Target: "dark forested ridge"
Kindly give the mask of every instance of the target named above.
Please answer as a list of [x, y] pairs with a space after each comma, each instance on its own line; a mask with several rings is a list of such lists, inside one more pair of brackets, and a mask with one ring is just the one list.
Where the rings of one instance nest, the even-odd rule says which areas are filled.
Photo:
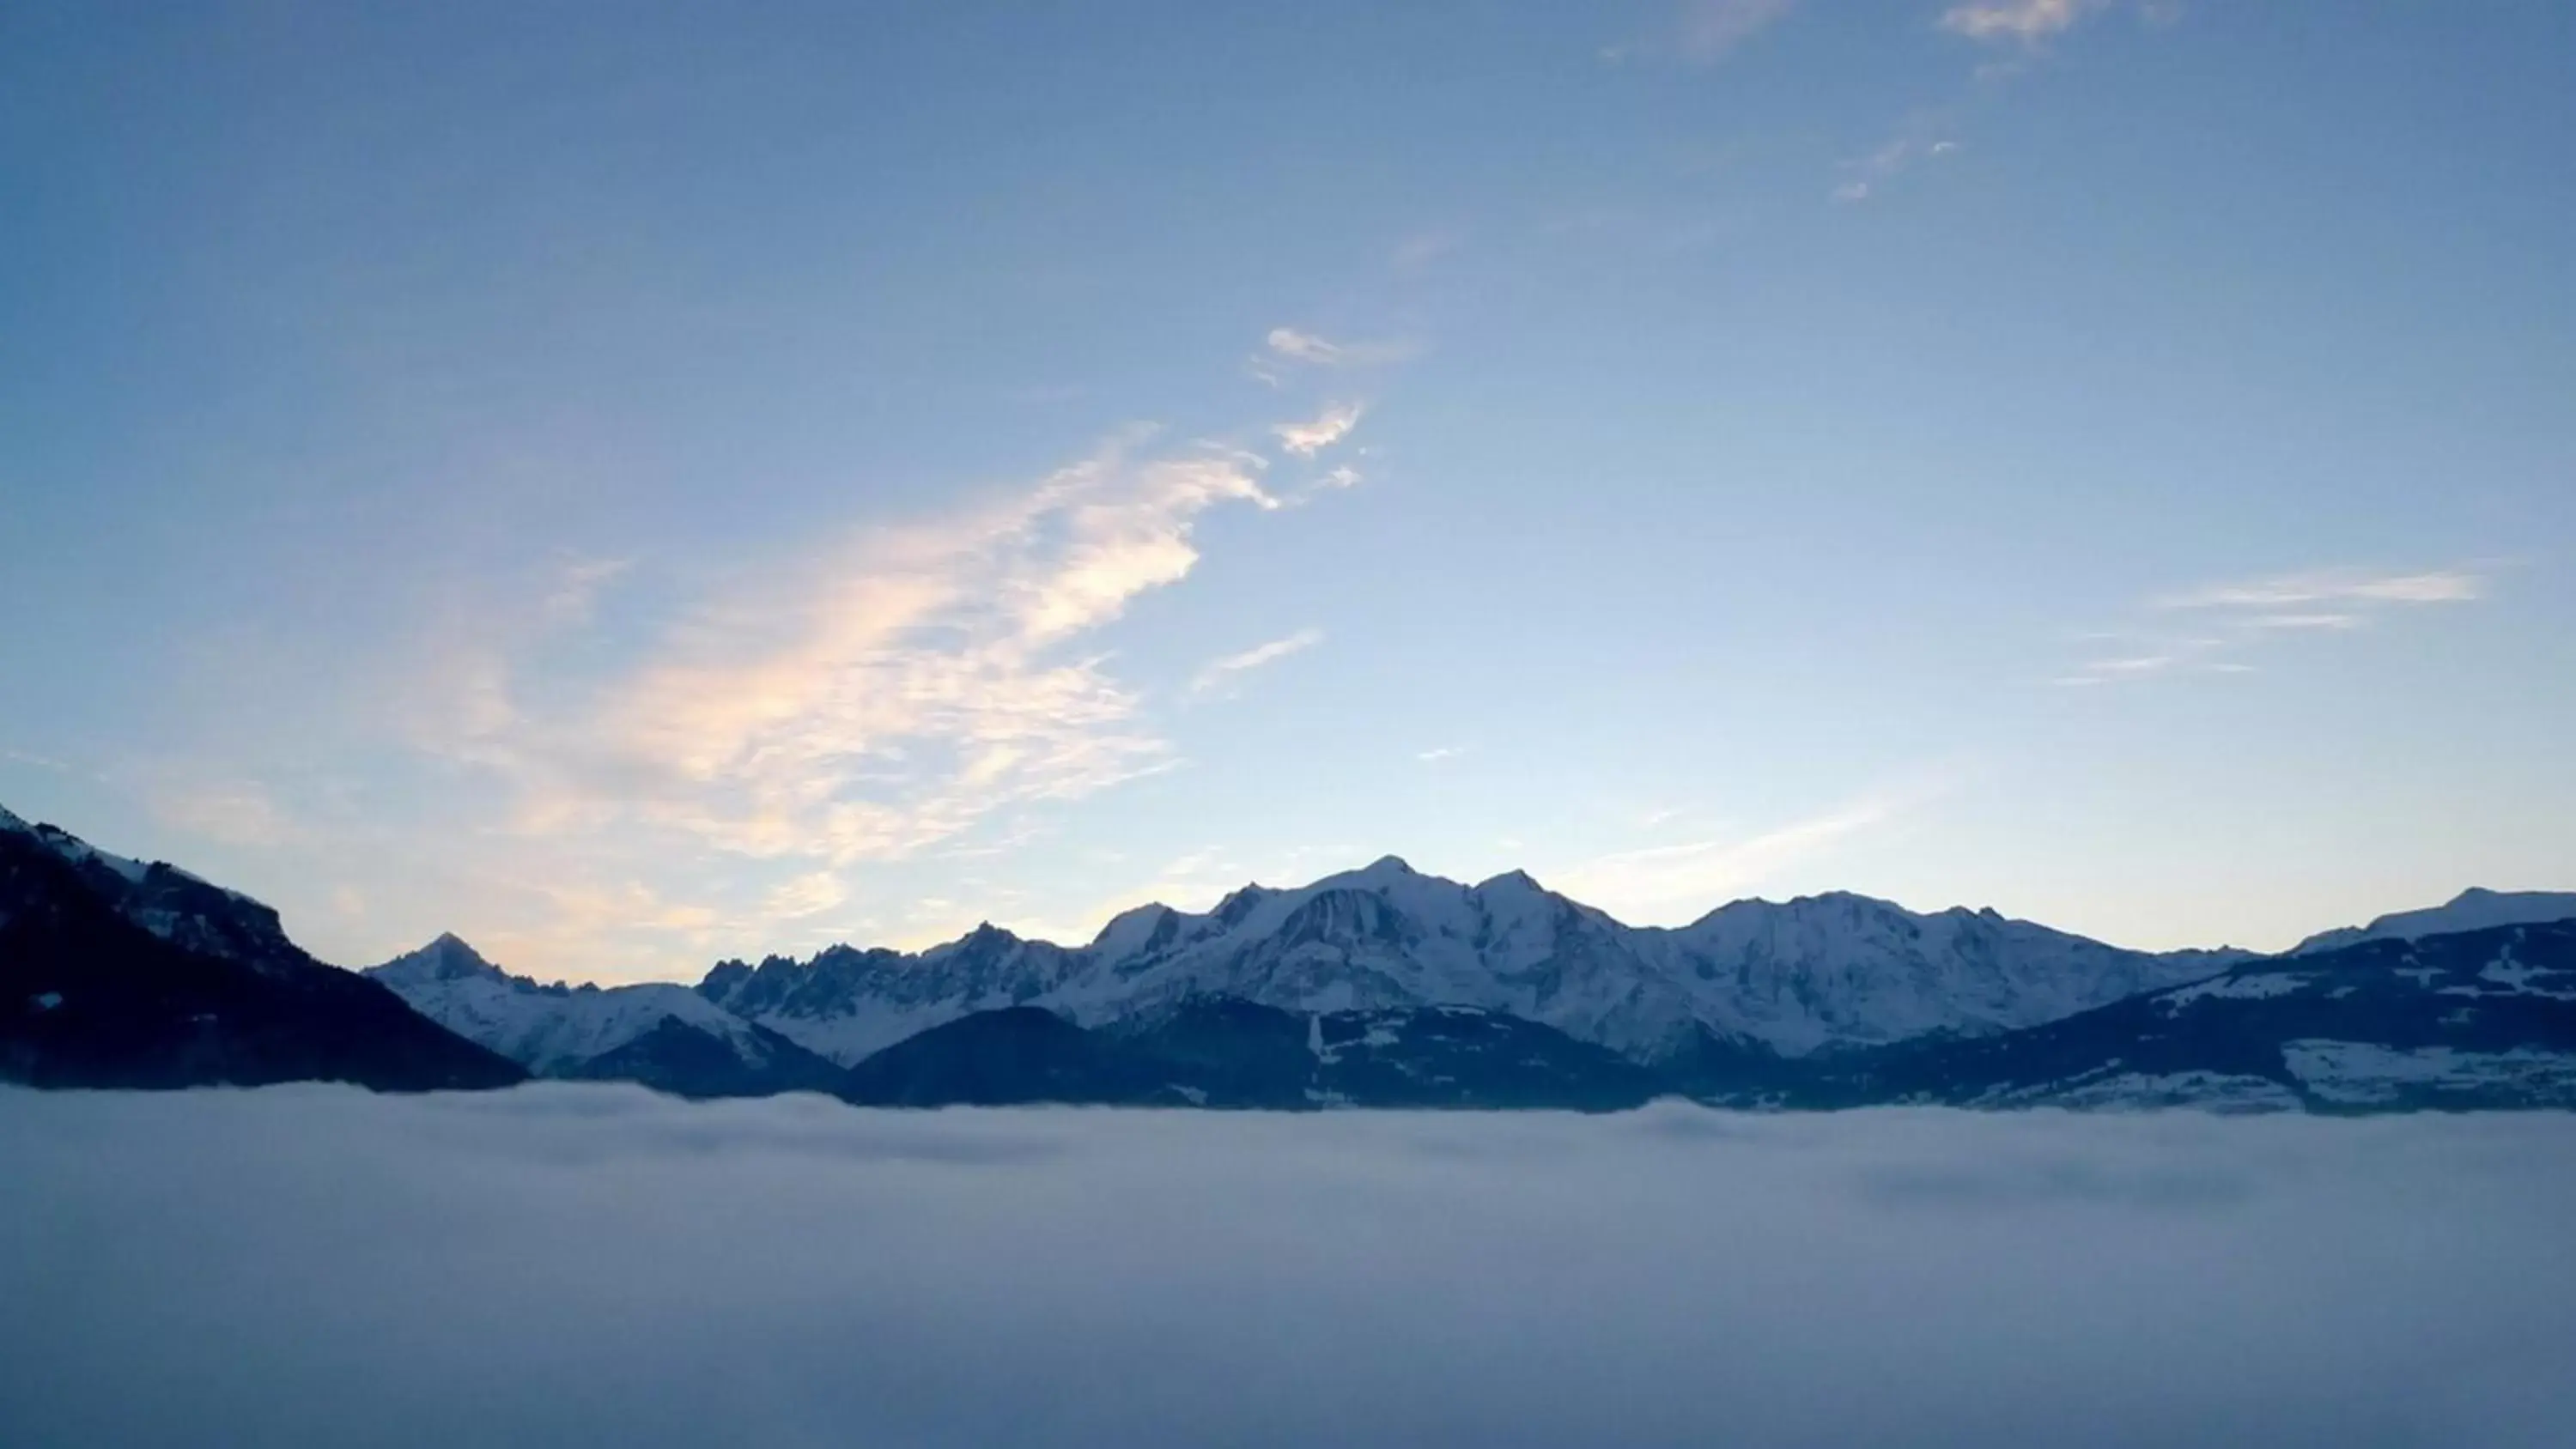
[[[68, 860], [31, 832], [0, 830], [0, 1078], [41, 1086], [161, 1088], [322, 1080], [393, 1090], [498, 1087], [526, 1079], [522, 1068], [422, 1018], [390, 991], [355, 974], [312, 961], [274, 932], [274, 916], [159, 864], [141, 868], [130, 881], [112, 864]], [[135, 913], [171, 913], [174, 897], [188, 910], [168, 937], [137, 923]]]

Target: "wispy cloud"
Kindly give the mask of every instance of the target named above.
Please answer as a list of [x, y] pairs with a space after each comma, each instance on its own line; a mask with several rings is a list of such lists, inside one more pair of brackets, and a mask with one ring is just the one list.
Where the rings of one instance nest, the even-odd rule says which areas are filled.
[[1288, 635], [1212, 661], [1201, 669], [1191, 680], [1188, 691], [1195, 696], [1205, 696], [1230, 687], [1245, 674], [1320, 644], [1325, 637], [1319, 629], [1305, 628]]
[[1720, 62], [1791, 11], [1798, 0], [1688, 0], [1679, 19], [1678, 47], [1683, 58], [1698, 65]]
[[[1246, 368], [1256, 377], [1277, 387], [1287, 372], [1300, 367], [1335, 369], [1378, 367], [1406, 361], [1419, 354], [1421, 345], [1408, 339], [1336, 340], [1291, 326], [1279, 326], [1267, 333], [1263, 349], [1246, 360]], [[1411, 253], [1399, 248], [1398, 265], [1418, 265], [1438, 251], [1420, 250]]]
[[1417, 345], [1403, 340], [1334, 341], [1317, 334], [1283, 326], [1267, 333], [1266, 344], [1271, 352], [1287, 360], [1322, 366], [1370, 366], [1402, 361], [1415, 356]]
[[[318, 855], [366, 835], [372, 874], [331, 873], [368, 890], [378, 906], [328, 945], [351, 960], [374, 959], [450, 926], [548, 972], [615, 980], [694, 973], [719, 954], [814, 948], [877, 919], [898, 930], [936, 885], [982, 912], [1061, 910], [1012, 900], [1004, 880], [965, 891], [946, 862], [1005, 851], [1066, 825], [1080, 801], [1184, 764], [1167, 720], [1188, 688], [1147, 688], [1120, 656], [1114, 628], [1139, 600], [1196, 576], [1209, 517], [1340, 498], [1368, 460], [1347, 436], [1363, 407], [1317, 403], [1274, 439], [1260, 417], [1233, 434], [1261, 450], [1124, 429], [1057, 471], [946, 498], [926, 512], [791, 541], [763, 558], [706, 553], [632, 560], [560, 552], [516, 573], [478, 572], [429, 597], [407, 647], [386, 649], [343, 720], [293, 777], [270, 761], [209, 763], [134, 786], [172, 823], [242, 842], [278, 839]], [[1395, 349], [1302, 333], [1280, 342], [1307, 367], [1357, 366]], [[1201, 692], [1315, 643], [1312, 631], [1218, 663]], [[181, 783], [294, 780], [292, 822], [273, 802]], [[340, 770], [327, 749], [369, 751], [369, 769]], [[322, 896], [288, 906], [326, 917]], [[412, 753], [378, 763], [387, 742]]]
[[[1415, 271], [1457, 251], [1467, 243], [1465, 233], [1455, 229], [1442, 229], [1416, 233], [1399, 242], [1390, 254], [1389, 262], [1397, 271]], [[1293, 334], [1310, 344], [1322, 340], [1301, 334]]]
[[[2213, 670], [2220, 667], [2208, 657], [2224, 647], [2227, 641], [2213, 638], [2165, 639], [2131, 652], [2109, 654], [2085, 660], [2055, 682], [2068, 686], [2098, 685], [2126, 679], [2136, 679], [2194, 669]], [[2242, 669], [2226, 669], [2219, 672], [2247, 672]]]
[[2350, 613], [2285, 613], [2257, 615], [2240, 620], [2244, 627], [2258, 629], [2308, 630], [2312, 629], [2345, 630], [2360, 627], [2363, 621], [2361, 615]]
[[1979, 41], [2033, 44], [2073, 27], [2086, 13], [2101, 8], [2107, 0], [1985, 0], [1953, 6], [1940, 17], [1942, 29]]
[[633, 568], [634, 560], [625, 558], [605, 559], [573, 559], [561, 569], [554, 587], [542, 603], [544, 622], [556, 627], [572, 627], [587, 623], [593, 617], [600, 593], [610, 584]]
[[246, 779], [147, 784], [145, 802], [155, 816], [167, 826], [225, 844], [267, 847], [284, 842], [292, 832], [288, 818], [263, 785]]
[[1360, 403], [1332, 403], [1311, 421], [1281, 423], [1273, 426], [1272, 433], [1289, 453], [1310, 458], [1344, 438], [1356, 427], [1366, 409]]
[[1556, 888], [1632, 921], [1691, 918], [1751, 889], [1779, 871], [1828, 851], [1850, 838], [1887, 824], [1929, 796], [1929, 791], [1860, 800], [1815, 817], [1741, 839], [1711, 839], [1625, 851], [1603, 856], [1552, 873], [1548, 879]]
[[1855, 204], [1875, 196], [1886, 184], [1924, 160], [1948, 156], [1959, 149], [1959, 144], [1943, 135], [1951, 123], [1945, 113], [1925, 112], [1909, 117], [1892, 138], [1870, 154], [1843, 164], [1844, 179], [1831, 190], [1832, 200]]
[[2391, 609], [2470, 602], [2483, 597], [2488, 583], [2483, 574], [2464, 568], [2400, 571], [2339, 567], [2197, 586], [2149, 599], [2149, 613], [2190, 620], [2189, 634], [2146, 628], [2086, 636], [2127, 646], [2086, 660], [2054, 682], [2070, 686], [2093, 686], [2171, 674], [2247, 674], [2257, 670], [2241, 656], [2269, 641], [2362, 631]]
[[484, 680], [491, 698], [450, 741], [451, 756], [500, 771], [519, 791], [514, 829], [529, 835], [614, 837], [649, 829], [738, 856], [832, 865], [906, 858], [1012, 806], [1081, 797], [1170, 764], [1169, 746], [1141, 719], [1139, 699], [1085, 642], [1143, 593], [1179, 582], [1198, 563], [1193, 527], [1205, 511], [1228, 503], [1275, 508], [1252, 455], [1203, 448], [1150, 457], [1142, 430], [1118, 437], [1089, 459], [950, 517], [873, 531], [691, 610], [639, 667], [575, 702], [521, 699], [508, 671]]
[[2158, 598], [2154, 605], [2163, 609], [2289, 608], [2301, 605], [2343, 603], [2407, 605], [2464, 602], [2481, 598], [2485, 582], [2481, 574], [2458, 568], [2405, 572], [2336, 568], [2280, 575], [2248, 581], [2207, 585]]
[[773, 888], [764, 899], [763, 909], [766, 915], [784, 919], [793, 919], [828, 911], [844, 903], [849, 894], [846, 884], [830, 871], [819, 871], [795, 877]]
[[1271, 352], [1288, 360], [1336, 366], [1345, 360], [1349, 349], [1319, 336], [1287, 327], [1278, 327], [1267, 334], [1266, 343]]
[[[1993, 87], [2027, 72], [2044, 56], [2048, 42], [2096, 12], [2110, 8], [2120, 0], [1971, 0], [1951, 6], [1939, 16], [1939, 28], [1990, 48], [1974, 71], [1975, 84], [1964, 99], [1918, 110], [1879, 148], [1840, 164], [1841, 178], [1830, 189], [1831, 200], [1847, 204], [1864, 202], [1878, 195], [1892, 180], [1919, 165], [1957, 153], [1963, 145], [1954, 134], [1961, 114], [1994, 95]], [[2177, 10], [2159, 0], [2146, 0], [2137, 10], [2158, 23], [2170, 22]]]
[[1467, 752], [1463, 746], [1443, 745], [1421, 751], [1416, 754], [1416, 760], [1423, 763], [1436, 764], [1457, 758]]

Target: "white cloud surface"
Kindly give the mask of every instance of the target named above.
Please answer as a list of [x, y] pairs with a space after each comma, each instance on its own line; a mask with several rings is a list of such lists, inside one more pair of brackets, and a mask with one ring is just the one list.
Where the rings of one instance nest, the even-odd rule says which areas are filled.
[[1701, 1445], [2302, 1444], [2557, 1446], [2576, 1411], [2576, 1260], [2563, 1251], [2563, 1205], [2576, 1195], [2576, 1116], [2337, 1119], [1890, 1112], [1745, 1117], [1668, 1104], [1628, 1116], [857, 1111], [814, 1098], [689, 1105], [618, 1087], [547, 1086], [488, 1096], [378, 1097], [326, 1087], [156, 1095], [0, 1093], [0, 1150], [14, 1185], [0, 1245], [0, 1441], [14, 1446], [604, 1444], [634, 1445], [1537, 1444]]

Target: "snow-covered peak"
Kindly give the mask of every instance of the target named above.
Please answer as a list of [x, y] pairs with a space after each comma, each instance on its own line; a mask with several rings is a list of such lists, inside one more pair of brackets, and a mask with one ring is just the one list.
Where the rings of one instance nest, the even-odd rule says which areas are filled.
[[398, 988], [407, 985], [485, 977], [506, 980], [508, 975], [453, 933], [443, 933], [427, 945], [370, 969], [368, 973]]
[[1719, 905], [1680, 930], [1689, 932], [1718, 921], [1769, 921], [1790, 920], [1813, 923], [1886, 921], [1897, 918], [1916, 919], [1911, 912], [1893, 902], [1848, 891], [1830, 891], [1777, 902], [1761, 897], [1747, 897]]
[[717, 1002], [845, 1064], [903, 1037], [978, 1010], [1035, 1003], [1090, 1025], [1142, 1018], [1194, 999], [1224, 997], [1300, 1012], [1463, 1006], [1521, 1016], [1647, 1060], [1707, 1037], [1759, 1041], [1792, 1054], [1839, 1042], [1880, 1042], [1928, 1031], [1988, 1031], [2038, 1023], [2135, 993], [2208, 975], [2226, 964], [2128, 952], [1990, 912], [1959, 908], [1929, 916], [1853, 892], [1730, 904], [1679, 930], [1628, 927], [1513, 870], [1473, 886], [1421, 872], [1392, 856], [1291, 889], [1246, 885], [1203, 914], [1152, 904], [1120, 913], [1088, 945], [1070, 950], [989, 927], [918, 955], [834, 948], [803, 964], [780, 960], [718, 968], [699, 988]]
[[2523, 891], [2506, 893], [2473, 886], [2441, 906], [2379, 916], [2364, 927], [2330, 930], [2310, 937], [2291, 950], [2291, 955], [2309, 954], [2378, 939], [2411, 939], [2511, 925], [2529, 925], [2576, 918], [2576, 892]]
[[1795, 1053], [1831, 1044], [1886, 1042], [1931, 1032], [1983, 1032], [2033, 1025], [2145, 990], [2181, 983], [2217, 968], [2206, 958], [2135, 953], [1996, 913], [1958, 908], [1921, 916], [1889, 901], [1847, 892], [1833, 892], [1776, 903], [1758, 899], [1733, 902], [1666, 936], [1687, 976], [1724, 985], [1712, 1022]]
[[926, 958], [966, 955], [988, 956], [1005, 953], [1024, 942], [1014, 933], [987, 921], [978, 924], [974, 929], [956, 940], [931, 947], [923, 953]]
[[1158, 903], [1129, 909], [1112, 918], [1095, 937], [1089, 948], [1094, 953], [1108, 957], [1129, 957], [1165, 943], [1183, 918], [1174, 908]]
[[718, 1044], [742, 1064], [757, 1066], [773, 1053], [753, 1026], [699, 993], [674, 982], [572, 989], [505, 972], [453, 934], [444, 934], [422, 948], [367, 970], [424, 1016], [543, 1075], [579, 1074], [587, 1064], [674, 1023]]

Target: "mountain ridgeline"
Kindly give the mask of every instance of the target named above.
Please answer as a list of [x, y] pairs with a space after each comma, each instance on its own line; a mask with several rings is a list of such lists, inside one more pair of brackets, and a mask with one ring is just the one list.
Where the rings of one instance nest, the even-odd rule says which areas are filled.
[[1417, 873], [1394, 857], [1296, 889], [1245, 886], [1203, 914], [1150, 905], [1120, 916], [1078, 948], [1024, 939], [989, 925], [919, 954], [836, 946], [806, 961], [721, 962], [698, 984], [550, 985], [501, 969], [452, 935], [359, 974], [324, 965], [294, 946], [269, 908], [167, 865], [130, 862], [0, 811], [0, 1079], [47, 1086], [159, 1087], [320, 1079], [398, 1090], [503, 1086], [522, 1079], [617, 1080], [698, 1098], [814, 1091], [877, 1107], [1036, 1103], [1297, 1110], [1344, 1107], [1624, 1109], [1667, 1094], [1738, 1107], [1822, 1109], [1885, 1104], [2356, 1111], [2576, 1106], [2576, 895], [2467, 893], [2447, 905], [2312, 938], [2288, 954], [2132, 952], [1984, 910], [1920, 914], [1854, 894], [1734, 902], [1678, 929], [1630, 927], [1513, 872], [1472, 886]]
[[1292, 890], [1246, 886], [1203, 914], [1150, 905], [1119, 916], [1079, 949], [1020, 938], [990, 925], [919, 955], [835, 947], [806, 962], [722, 963], [699, 986], [709, 999], [845, 1064], [924, 1029], [975, 1011], [1038, 1004], [1082, 1025], [1109, 1025], [1198, 997], [1223, 996], [1302, 1013], [1452, 1005], [1514, 1015], [1649, 1064], [1699, 1049], [1710, 1039], [1781, 1056], [1887, 1043], [1933, 1033], [1981, 1033], [2036, 1024], [2153, 988], [2203, 977], [2245, 956], [2234, 952], [2134, 953], [1983, 910], [1918, 915], [1886, 902], [1840, 892], [1788, 902], [1738, 901], [1679, 929], [1629, 927], [1515, 872], [1472, 886], [1418, 873], [1393, 857]]
[[0, 1079], [40, 1086], [153, 1088], [327, 1080], [390, 1090], [500, 1087], [527, 1079], [525, 1068], [420, 1016], [398, 994], [364, 977], [318, 962], [291, 943], [270, 908], [162, 863], [145, 864], [97, 851], [76, 838], [0, 811]]

